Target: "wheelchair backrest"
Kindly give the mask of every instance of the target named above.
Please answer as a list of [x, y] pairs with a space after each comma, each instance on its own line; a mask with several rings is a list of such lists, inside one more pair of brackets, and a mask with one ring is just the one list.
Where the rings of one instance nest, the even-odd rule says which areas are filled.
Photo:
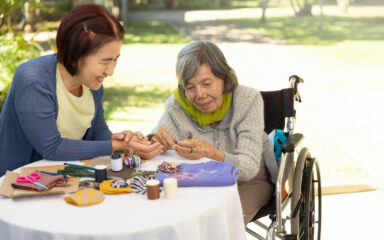
[[265, 126], [264, 131], [268, 134], [275, 129], [284, 129], [285, 125], [285, 117], [295, 117], [294, 100], [294, 88], [286, 88], [281, 90], [271, 91], [260, 91], [264, 102], [264, 118]]

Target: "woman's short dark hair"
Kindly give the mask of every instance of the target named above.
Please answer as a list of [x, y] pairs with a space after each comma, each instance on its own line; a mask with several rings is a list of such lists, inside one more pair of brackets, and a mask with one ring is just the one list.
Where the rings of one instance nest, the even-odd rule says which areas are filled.
[[57, 54], [58, 62], [62, 63], [71, 75], [75, 75], [78, 70], [78, 60], [83, 57], [95, 52], [106, 44], [116, 40], [123, 40], [125, 32], [124, 28], [114, 16], [104, 7], [94, 4], [87, 4], [75, 8], [68, 12], [62, 19], [56, 36]]
[[185, 87], [187, 83], [190, 79], [196, 75], [201, 65], [205, 64], [209, 65], [213, 74], [220, 79], [224, 80], [224, 89], [223, 94], [229, 93], [233, 91], [238, 85], [238, 80], [235, 72], [228, 64], [224, 55], [220, 49], [214, 43], [207, 41], [199, 41], [197, 42], [193, 42], [185, 46], [179, 53], [177, 58], [176, 69], [176, 73], [178, 80], [178, 86], [181, 93], [185, 95]]

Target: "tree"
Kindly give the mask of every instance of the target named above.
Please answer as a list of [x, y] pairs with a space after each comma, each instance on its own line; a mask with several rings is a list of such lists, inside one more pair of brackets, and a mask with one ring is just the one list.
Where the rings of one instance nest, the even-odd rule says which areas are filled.
[[290, 3], [295, 15], [300, 16], [312, 16], [312, 8], [314, 1], [315, 0], [290, 0]]
[[267, 10], [269, 0], [262, 0], [261, 5], [262, 10], [261, 23], [265, 23], [266, 21], [266, 8]]

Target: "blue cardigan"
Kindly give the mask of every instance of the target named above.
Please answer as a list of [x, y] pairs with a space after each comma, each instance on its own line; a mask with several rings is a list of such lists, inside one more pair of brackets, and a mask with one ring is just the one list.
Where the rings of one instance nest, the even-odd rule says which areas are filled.
[[96, 91], [92, 91], [95, 105], [95, 115], [89, 128], [82, 140], [74, 140], [62, 138], [56, 126], [56, 120], [58, 113], [58, 104], [56, 94], [56, 72], [57, 58], [55, 54], [34, 58], [22, 65], [16, 70], [10, 90], [0, 115], [0, 177], [6, 172], [43, 158], [51, 160], [74, 160], [87, 159], [98, 156], [111, 154], [112, 150], [111, 132], [106, 124], [104, 116], [104, 110], [102, 105], [103, 87]]

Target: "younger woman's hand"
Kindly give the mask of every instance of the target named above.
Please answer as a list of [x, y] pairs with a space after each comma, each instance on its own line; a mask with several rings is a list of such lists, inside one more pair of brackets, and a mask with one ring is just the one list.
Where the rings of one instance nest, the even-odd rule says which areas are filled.
[[120, 140], [128, 142], [132, 139], [132, 137], [138, 133], [139, 133], [141, 132], [137, 132], [133, 133], [133, 132], [129, 130], [125, 130], [123, 131], [118, 133], [114, 133], [111, 138], [111, 140]]
[[134, 136], [129, 143], [130, 147], [134, 149], [135, 150], [135, 154], [139, 156], [144, 159], [151, 159], [157, 156], [163, 152], [164, 150], [163, 146], [159, 143], [152, 143], [146, 139], [145, 138], [141, 139], [135, 136]]

